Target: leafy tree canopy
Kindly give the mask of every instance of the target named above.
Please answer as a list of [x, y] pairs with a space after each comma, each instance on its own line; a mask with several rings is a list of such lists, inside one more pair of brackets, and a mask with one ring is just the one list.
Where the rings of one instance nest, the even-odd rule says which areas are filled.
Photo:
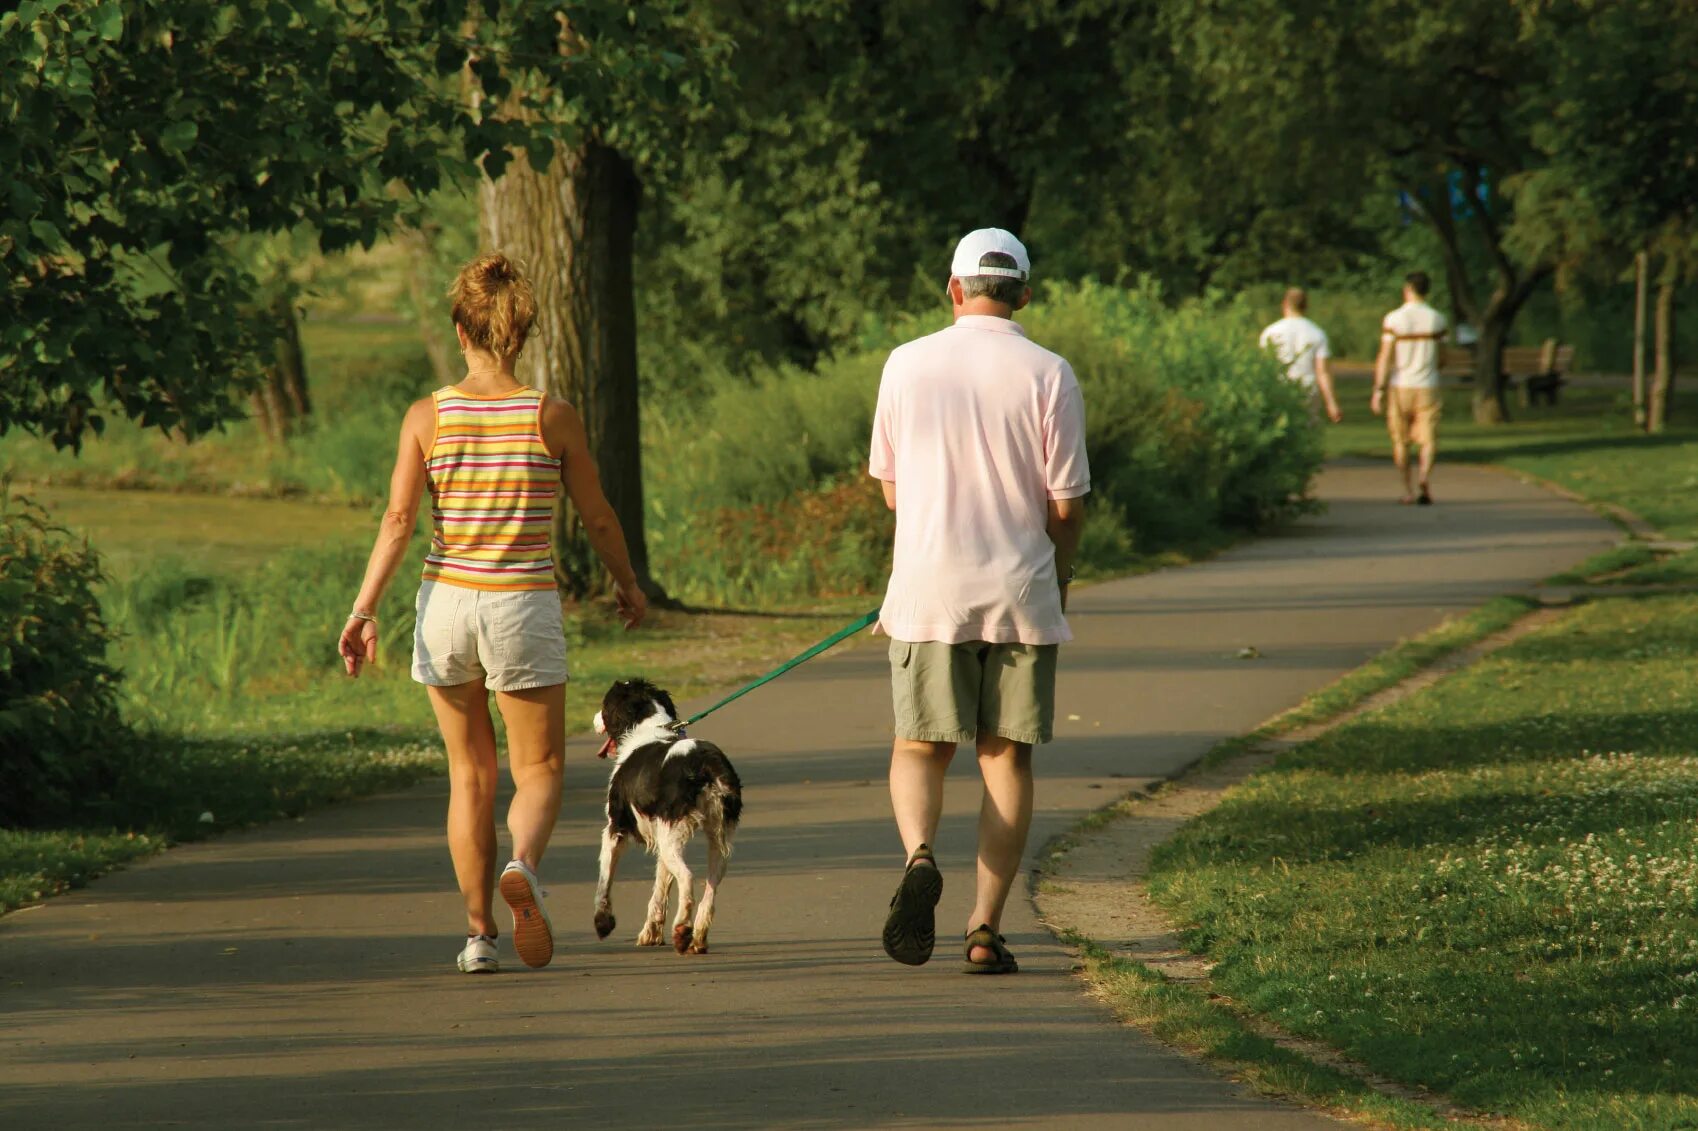
[[[588, 1], [568, 7], [484, 0], [474, 20], [448, 0], [241, 0], [213, 5], [190, 0], [28, 0], [0, 17], [0, 161], [12, 174], [0, 205], [0, 268], [6, 302], [0, 334], [0, 430], [20, 426], [73, 446], [110, 411], [192, 435], [239, 414], [238, 399], [256, 376], [269, 344], [250, 316], [258, 286], [230, 248], [238, 236], [310, 227], [325, 251], [371, 243], [391, 227], [411, 198], [395, 185], [424, 193], [477, 160], [497, 176], [516, 149], [545, 164], [555, 142], [626, 121], [661, 121], [688, 75], [677, 45], [678, 4]], [[522, 99], [540, 113], [507, 116], [503, 102]], [[460, 76], [468, 70], [481, 97], [466, 99]], [[652, 134], [626, 129], [636, 149]], [[568, 28], [577, 50], [561, 48]]]

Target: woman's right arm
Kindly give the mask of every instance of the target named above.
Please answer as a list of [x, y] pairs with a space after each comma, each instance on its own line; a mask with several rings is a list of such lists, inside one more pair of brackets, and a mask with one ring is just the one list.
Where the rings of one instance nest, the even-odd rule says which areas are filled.
[[338, 642], [348, 676], [358, 676], [361, 665], [375, 659], [377, 635], [375, 619], [377, 606], [400, 563], [415, 530], [419, 505], [426, 481], [425, 452], [434, 439], [435, 409], [429, 397], [412, 405], [402, 423], [388, 501], [353, 611], [361, 616], [350, 615]]
[[583, 524], [586, 536], [598, 557], [613, 576], [618, 614], [627, 629], [636, 627], [646, 615], [648, 602], [638, 583], [620, 523], [602, 489], [597, 469], [588, 447], [587, 436], [580, 415], [570, 403], [558, 398], [548, 399], [543, 420], [545, 439], [550, 449], [559, 453], [562, 463], [562, 483]]

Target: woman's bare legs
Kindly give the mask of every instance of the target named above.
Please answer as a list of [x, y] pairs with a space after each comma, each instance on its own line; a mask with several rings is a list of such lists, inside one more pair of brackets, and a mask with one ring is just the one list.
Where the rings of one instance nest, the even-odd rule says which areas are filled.
[[497, 706], [506, 725], [509, 767], [515, 784], [515, 793], [508, 812], [508, 828], [513, 844], [513, 856], [536, 872], [550, 839], [561, 806], [564, 752], [564, 683], [551, 686], [496, 694]]
[[469, 934], [498, 935], [492, 912], [496, 849], [496, 838], [493, 813], [497, 772], [495, 737], [484, 684], [482, 679], [455, 686], [427, 688], [447, 750], [451, 791], [447, 823], [449, 846], [457, 881], [465, 901]]

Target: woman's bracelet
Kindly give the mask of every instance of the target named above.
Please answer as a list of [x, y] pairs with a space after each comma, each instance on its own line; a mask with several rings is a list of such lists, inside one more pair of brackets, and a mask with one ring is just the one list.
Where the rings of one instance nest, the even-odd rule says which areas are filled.
[[375, 624], [378, 620], [377, 616], [373, 614], [361, 612], [356, 610], [350, 612], [348, 620], [358, 620], [370, 622]]

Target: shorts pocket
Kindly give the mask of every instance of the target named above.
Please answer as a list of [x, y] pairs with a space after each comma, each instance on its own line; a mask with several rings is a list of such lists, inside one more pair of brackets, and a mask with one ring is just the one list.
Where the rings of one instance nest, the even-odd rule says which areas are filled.
[[456, 638], [455, 626], [460, 612], [457, 596], [443, 587], [429, 585], [420, 589], [416, 612], [415, 635], [415, 659], [423, 661], [443, 662], [454, 658]]
[[897, 640], [893, 638], [889, 646], [889, 658], [893, 667], [904, 669], [909, 667], [912, 659], [913, 643]]

